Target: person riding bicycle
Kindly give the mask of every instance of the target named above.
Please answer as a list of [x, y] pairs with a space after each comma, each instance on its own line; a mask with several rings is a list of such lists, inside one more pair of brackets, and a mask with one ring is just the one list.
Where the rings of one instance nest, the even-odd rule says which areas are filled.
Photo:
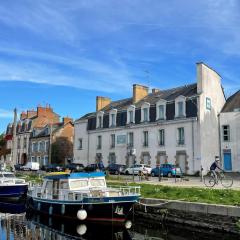
[[217, 174], [216, 169], [218, 169], [222, 171], [224, 170], [220, 167], [220, 161], [219, 156], [215, 156], [215, 160], [210, 167], [210, 171], [213, 175], [215, 178], [216, 182], [218, 181], [218, 177]]

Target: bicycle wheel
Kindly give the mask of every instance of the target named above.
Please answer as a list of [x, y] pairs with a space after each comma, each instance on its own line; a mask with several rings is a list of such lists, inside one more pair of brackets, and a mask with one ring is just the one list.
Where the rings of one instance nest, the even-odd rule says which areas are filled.
[[204, 184], [208, 187], [212, 187], [216, 184], [215, 179], [212, 175], [208, 176], [210, 175], [206, 175], [205, 177], [204, 175]]
[[220, 180], [223, 187], [229, 188], [230, 187], [233, 185], [233, 179], [231, 177], [227, 176], [222, 176]]

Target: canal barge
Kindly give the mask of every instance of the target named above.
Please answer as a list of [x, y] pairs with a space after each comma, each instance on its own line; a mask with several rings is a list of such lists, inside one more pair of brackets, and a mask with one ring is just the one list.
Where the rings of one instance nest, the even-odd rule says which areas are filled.
[[122, 187], [109, 186], [107, 187], [105, 179], [105, 174], [102, 172], [82, 173], [55, 173], [45, 176], [42, 186], [31, 188], [28, 192], [28, 196], [27, 205], [28, 209], [53, 216], [90, 221], [100, 221], [125, 222], [128, 217], [134, 203], [138, 202], [140, 195], [140, 187], [136, 186]]
[[26, 183], [24, 179], [22, 179], [15, 177], [14, 173], [10, 172], [6, 172], [0, 171], [0, 202], [16, 202], [20, 201], [25, 198], [26, 198], [27, 194], [28, 187], [28, 183]]

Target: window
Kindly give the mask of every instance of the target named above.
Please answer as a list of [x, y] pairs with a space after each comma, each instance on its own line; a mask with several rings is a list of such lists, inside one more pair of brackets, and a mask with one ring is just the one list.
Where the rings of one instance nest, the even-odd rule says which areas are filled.
[[72, 190], [76, 190], [83, 187], [87, 187], [88, 185], [88, 181], [86, 180], [73, 180], [69, 182], [70, 188]]
[[111, 134], [111, 145], [110, 143], [111, 148], [115, 148], [115, 134]]
[[81, 150], [83, 146], [83, 143], [82, 138], [79, 138], [78, 141], [78, 149]]
[[27, 138], [25, 136], [24, 138], [24, 148], [26, 148], [27, 142]]
[[224, 125], [223, 127], [222, 125], [223, 135], [223, 141], [230, 141], [230, 129], [229, 125]]
[[164, 129], [160, 129], [159, 132], [159, 144], [160, 146], [164, 146], [165, 144], [165, 130]]
[[148, 121], [148, 108], [144, 108], [143, 111], [143, 120], [144, 122]]
[[133, 110], [129, 111], [129, 122], [132, 123], [133, 123], [133, 111], [131, 111]]
[[39, 151], [42, 152], [44, 151], [44, 142], [42, 140], [39, 144], [39, 149], [40, 147]]
[[130, 105], [127, 110], [127, 124], [130, 124], [135, 123], [135, 106], [134, 105]]
[[98, 128], [102, 128], [102, 116], [98, 116]]
[[116, 157], [115, 153], [109, 153], [109, 164], [116, 164]]
[[177, 142], [178, 145], [184, 145], [185, 144], [184, 133], [184, 128], [182, 127], [177, 129], [178, 133], [178, 137]]
[[98, 136], [97, 139], [97, 149], [101, 149], [102, 147], [102, 136]]
[[45, 152], [48, 152], [49, 150], [49, 141], [45, 141]]
[[105, 185], [105, 181], [102, 179], [90, 179], [90, 183], [92, 187], [104, 187]]
[[143, 134], [144, 138], [143, 145], [144, 147], [148, 147], [148, 131], [144, 131]]
[[128, 147], [133, 147], [134, 145], [134, 137], [133, 132], [129, 132], [131, 133], [128, 133]]
[[111, 124], [112, 128], [114, 126], [116, 126], [116, 115], [117, 114], [113, 113], [111, 115]]
[[183, 102], [178, 102], [178, 117], [182, 117], [184, 115], [183, 112]]
[[159, 114], [158, 119], [164, 119], [165, 117], [164, 109], [164, 105], [160, 105], [158, 106]]

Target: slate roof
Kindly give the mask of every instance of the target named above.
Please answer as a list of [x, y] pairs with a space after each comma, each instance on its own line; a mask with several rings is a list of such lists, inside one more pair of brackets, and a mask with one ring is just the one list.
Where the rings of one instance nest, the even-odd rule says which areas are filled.
[[240, 90], [237, 91], [237, 92], [228, 98], [222, 110], [222, 112], [232, 112], [237, 110], [235, 109], [240, 109]]
[[[197, 95], [197, 83], [193, 83], [193, 84], [186, 85], [175, 88], [164, 90], [160, 90], [159, 92], [153, 93], [148, 94], [148, 95], [133, 105], [137, 106], [136, 107], [136, 108], [140, 108], [143, 103], [146, 102], [150, 103], [150, 105], [155, 105], [158, 100], [163, 99], [167, 101], [168, 102], [174, 101], [178, 96], [192, 97]], [[112, 109], [117, 109], [118, 111], [122, 111], [127, 110], [128, 106], [133, 104], [133, 98], [125, 98], [127, 99], [116, 100], [118, 101], [113, 101], [108, 105], [101, 110], [105, 112], [105, 113], [109, 112]], [[93, 112], [87, 114], [76, 120], [76, 121], [90, 118], [95, 116], [97, 112]]]

